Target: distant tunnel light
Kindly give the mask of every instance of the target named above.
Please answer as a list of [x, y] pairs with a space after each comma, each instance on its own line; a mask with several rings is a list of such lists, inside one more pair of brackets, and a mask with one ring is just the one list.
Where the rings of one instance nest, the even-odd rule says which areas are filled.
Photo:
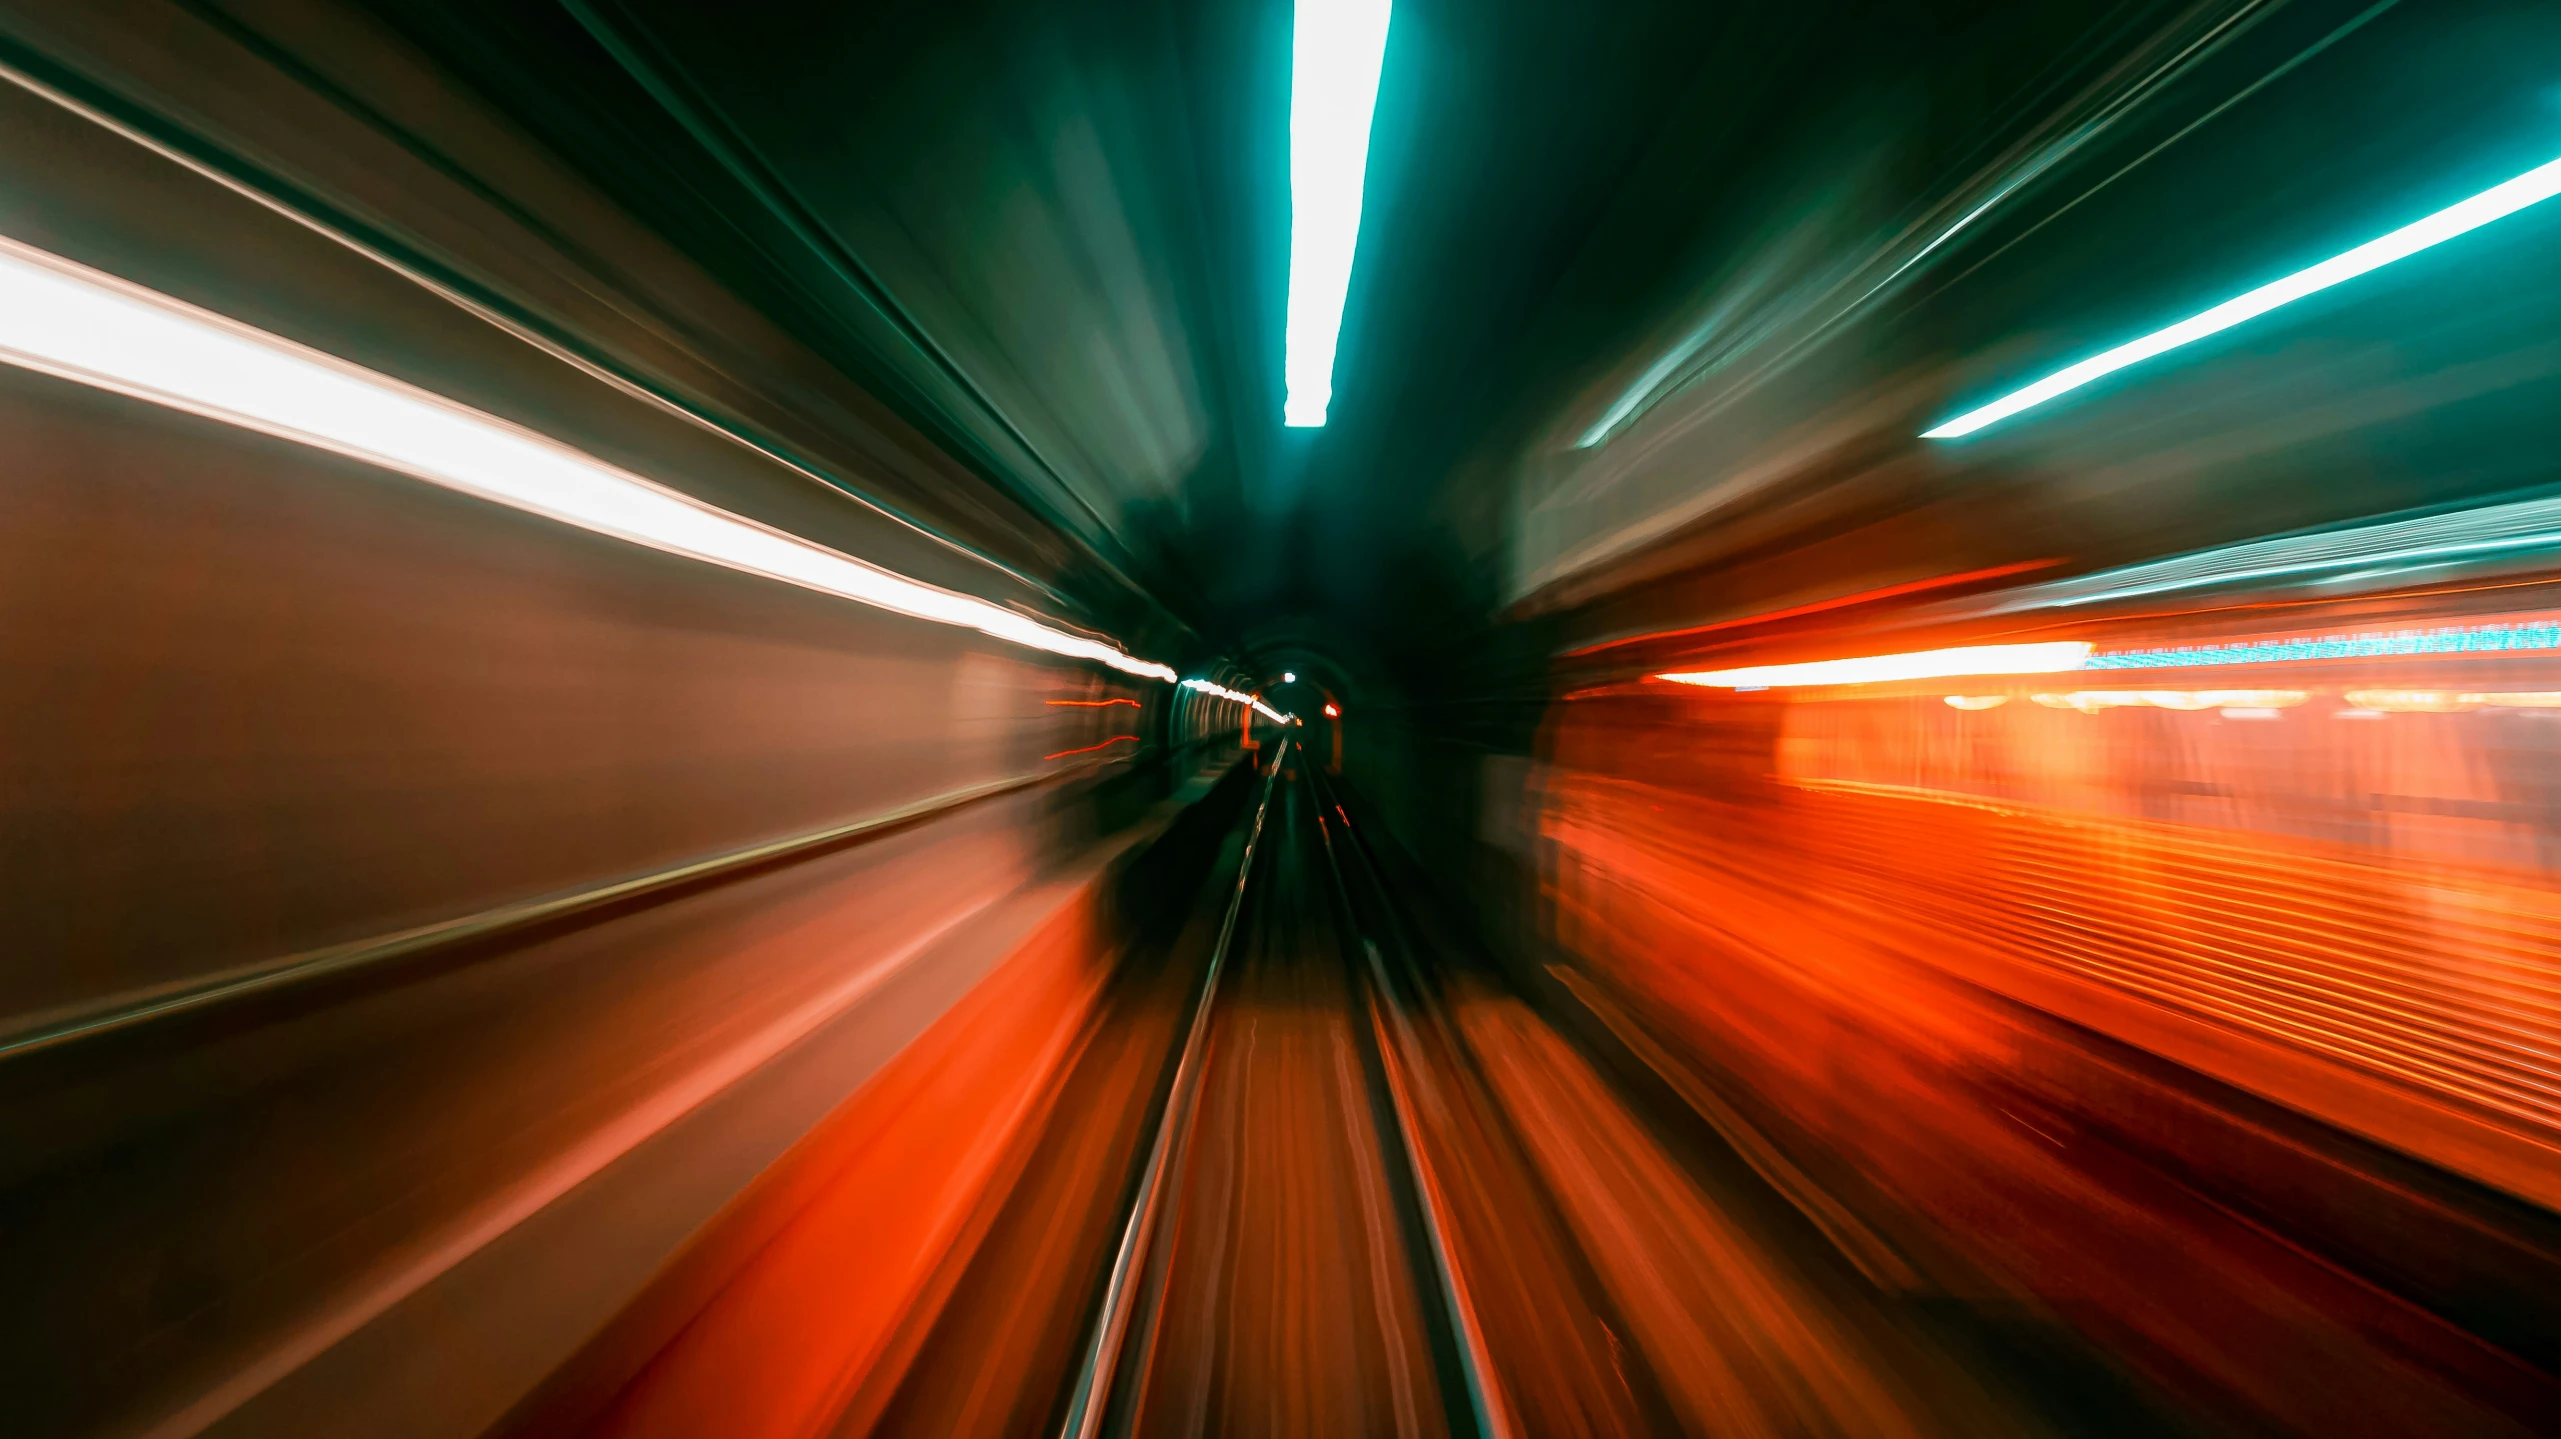
[[1854, 684], [1971, 676], [2056, 673], [2081, 669], [2094, 648], [2086, 642], [2046, 642], [2040, 643], [1960, 647], [1891, 655], [1657, 675], [1659, 679], [1684, 684], [1732, 689]]
[[1286, 320], [1284, 425], [1321, 428], [1327, 420], [1340, 324], [1358, 238], [1369, 139], [1391, 9], [1390, 0], [1296, 0], [1294, 26], [1290, 167], [1292, 205], [1290, 270]]
[[2561, 160], [2555, 160], [2395, 231], [2227, 301], [2190, 318], [2080, 362], [1922, 433], [1924, 438], [1951, 439], [1966, 436], [2134, 364], [2220, 332], [2275, 309], [2461, 235], [2561, 193]]
[[1298, 680], [1294, 672], [1285, 672], [1283, 676], [1283, 683], [1294, 683]]
[[1171, 682], [1175, 671], [976, 598], [926, 585], [697, 501], [546, 437], [396, 380], [11, 240], [0, 238], [0, 361], [330, 451], [621, 540], [790, 583], [925, 620], [973, 629], [998, 639]]
[[1340, 712], [1335, 704], [1328, 702], [1323, 707], [1323, 714], [1329, 718], [1339, 718]]

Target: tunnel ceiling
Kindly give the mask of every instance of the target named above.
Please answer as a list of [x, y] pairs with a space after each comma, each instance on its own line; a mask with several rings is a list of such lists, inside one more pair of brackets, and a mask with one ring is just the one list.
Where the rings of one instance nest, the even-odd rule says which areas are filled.
[[[2283, 335], [2243, 354], [2244, 389], [2165, 386], [2148, 406], [1945, 460], [1911, 438], [1951, 397], [2282, 265], [2550, 157], [2561, 24], [2546, 6], [2466, 0], [2428, 9], [2290, 0], [1573, 6], [1398, 0], [1387, 54], [1331, 424], [1309, 433], [1277, 424], [1287, 225], [1288, 6], [1274, 3], [693, 4], [678, 0], [370, 0], [381, 15], [824, 357], [860, 379], [966, 464], [1083, 545], [1099, 616], [1138, 591], [1220, 647], [1311, 646], [1357, 665], [1445, 659], [1489, 618], [1581, 610], [1585, 629], [1640, 623], [1799, 588], [2026, 561], [2079, 566], [2532, 482], [2498, 438], [2552, 399], [2554, 364], [2515, 357], [2554, 315], [2549, 284], [2488, 340], [2434, 299], [2389, 290], [2289, 361]], [[2517, 373], [2481, 379], [2474, 411], [2363, 437], [2353, 474], [2326, 473], [2320, 433], [2298, 436], [2275, 478], [2216, 479], [2249, 455], [2247, 399], [2293, 401], [2305, 386], [2376, 390], [2483, 348]], [[2491, 260], [2550, 240], [2548, 216], [2503, 237]]]

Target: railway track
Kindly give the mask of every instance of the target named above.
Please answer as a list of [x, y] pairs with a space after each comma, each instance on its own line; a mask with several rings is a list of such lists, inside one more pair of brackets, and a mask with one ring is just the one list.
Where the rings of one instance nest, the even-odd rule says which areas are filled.
[[1446, 1246], [1430, 1170], [1410, 1143], [1416, 1085], [1409, 1066], [1386, 1059], [1396, 999], [1383, 985], [1377, 946], [1359, 931], [1314, 774], [1277, 751], [1134, 1194], [1058, 1432], [1067, 1439], [1231, 1431], [1241, 1425], [1284, 1432], [1513, 1433], [1490, 1394], [1465, 1282]]

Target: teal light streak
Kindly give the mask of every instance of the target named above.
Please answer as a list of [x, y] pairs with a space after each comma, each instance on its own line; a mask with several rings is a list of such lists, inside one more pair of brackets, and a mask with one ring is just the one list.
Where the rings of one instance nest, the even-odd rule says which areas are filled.
[[2561, 649], [2561, 622], [2531, 622], [2353, 634], [2312, 638], [2097, 652], [2091, 655], [2084, 668], [2091, 670], [2188, 668], [2386, 657], [2542, 652]]
[[2474, 230], [2561, 193], [2561, 160], [2555, 160], [2351, 250], [2262, 286], [2177, 323], [2080, 362], [1921, 433], [1923, 438], [1952, 439], [1964, 437], [2133, 365], [2233, 327], [2278, 308]]

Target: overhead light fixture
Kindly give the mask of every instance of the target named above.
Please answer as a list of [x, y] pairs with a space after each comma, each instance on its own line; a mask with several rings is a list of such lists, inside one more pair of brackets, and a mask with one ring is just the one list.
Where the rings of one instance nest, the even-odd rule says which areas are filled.
[[1369, 139], [1391, 9], [1390, 0], [1296, 0], [1294, 26], [1290, 161], [1292, 216], [1286, 326], [1284, 425], [1319, 428], [1326, 423], [1341, 319], [1358, 238]]
[[1659, 674], [1656, 678], [1676, 683], [1730, 689], [1857, 684], [1968, 676], [2055, 673], [2081, 669], [2094, 648], [2086, 642], [2034, 643], [1960, 647], [1889, 655], [1718, 670]]
[[1298, 680], [1294, 672], [1285, 671], [1283, 677], [1283, 683], [1294, 683]]
[[968, 628], [1008, 642], [1171, 682], [1176, 671], [980, 599], [928, 585], [708, 505], [527, 429], [370, 370], [12, 240], [0, 238], [0, 361], [332, 452], [620, 540], [781, 581], [933, 622]]
[[2275, 309], [2454, 238], [2561, 193], [2561, 160], [2555, 160], [2351, 250], [2262, 286], [2177, 323], [2080, 362], [1924, 432], [1922, 438], [1953, 439], [1966, 436], [2137, 363], [2220, 332]]

